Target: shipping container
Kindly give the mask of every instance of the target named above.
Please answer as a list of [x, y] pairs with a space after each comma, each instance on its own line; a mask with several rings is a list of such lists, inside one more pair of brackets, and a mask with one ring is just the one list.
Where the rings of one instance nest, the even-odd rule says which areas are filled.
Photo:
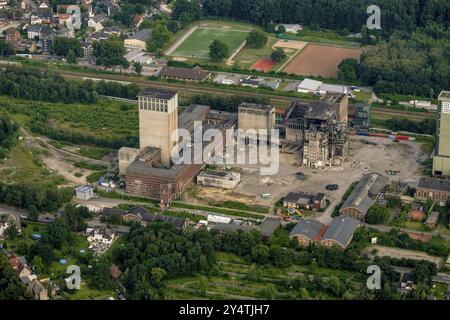
[[369, 133], [367, 132], [358, 132], [358, 135], [361, 136], [369, 136]]
[[397, 135], [396, 138], [398, 140], [409, 140], [409, 137], [407, 136], [401, 135]]

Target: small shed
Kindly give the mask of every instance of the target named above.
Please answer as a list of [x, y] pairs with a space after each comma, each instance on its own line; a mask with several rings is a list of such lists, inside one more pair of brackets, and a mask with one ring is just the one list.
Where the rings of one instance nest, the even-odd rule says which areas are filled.
[[94, 197], [94, 188], [87, 186], [80, 186], [75, 189], [76, 194], [76, 198], [82, 200], [88, 200]]

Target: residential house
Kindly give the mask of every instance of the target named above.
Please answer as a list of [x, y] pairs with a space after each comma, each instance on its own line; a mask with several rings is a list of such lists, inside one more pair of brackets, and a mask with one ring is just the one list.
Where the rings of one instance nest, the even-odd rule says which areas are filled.
[[0, 9], [7, 9], [9, 6], [9, 1], [7, 0], [0, 0]]
[[153, 214], [145, 208], [140, 206], [135, 206], [127, 210], [116, 208], [104, 208], [102, 213], [104, 217], [113, 214], [119, 214], [125, 222], [137, 222], [143, 225], [147, 225], [151, 223], [158, 222], [165, 222], [174, 225], [179, 228], [184, 229], [188, 226], [188, 219], [171, 216], [168, 216], [160, 214]]
[[420, 179], [418, 186], [416, 190], [415, 196], [416, 200], [425, 201], [429, 199], [435, 201], [439, 206], [444, 206], [450, 202], [450, 180], [435, 178], [424, 177]]
[[372, 173], [363, 176], [354, 188], [352, 192], [344, 202], [340, 210], [340, 215], [347, 215], [358, 219], [365, 222], [365, 216], [370, 208], [378, 201], [380, 195], [384, 190], [388, 183], [388, 179], [380, 174]]
[[36, 279], [28, 283], [28, 289], [33, 296], [35, 300], [49, 300], [48, 294], [48, 290], [43, 286], [39, 280]]
[[134, 49], [138, 49], [144, 51], [146, 50], [146, 43], [152, 39], [152, 29], [142, 29], [137, 32], [131, 36], [124, 40], [124, 44], [127, 48]]
[[104, 27], [101, 32], [109, 36], [111, 35], [115, 35], [120, 36], [121, 32], [121, 29], [117, 26], [107, 26], [109, 27]]
[[4, 31], [5, 39], [6, 41], [11, 42], [16, 42], [20, 40], [21, 39], [21, 35], [19, 31], [15, 28], [11, 27], [12, 28], [9, 28]]
[[144, 18], [138, 15], [135, 15], [133, 18], [133, 26], [135, 29], [139, 29], [139, 27], [142, 23], [144, 19], [142, 19]]
[[111, 230], [104, 226], [98, 226], [100, 227], [88, 228], [86, 229], [86, 233], [88, 242], [99, 243], [100, 243], [111, 245], [115, 238], [115, 233]]
[[187, 81], [197, 82], [204, 81], [210, 78], [211, 74], [210, 72], [204, 70], [198, 66], [193, 67], [192, 69], [186, 68], [177, 67], [163, 66], [160, 73], [160, 77], [164, 79], [173, 79]]
[[88, 20], [88, 27], [92, 28], [97, 32], [101, 31], [104, 27], [104, 23], [107, 21], [107, 17], [103, 14], [98, 14]]
[[108, 17], [113, 15], [119, 12], [120, 11], [120, 7], [116, 1], [106, 0], [100, 0], [96, 2], [96, 7], [94, 8], [94, 12], [99, 12], [106, 14]]
[[314, 193], [298, 192], [291, 192], [283, 199], [283, 206], [288, 208], [303, 209], [311, 209], [318, 210], [322, 209], [326, 207], [326, 195], [322, 193], [312, 194]]
[[37, 49], [36, 43], [34, 40], [28, 39], [23, 39], [18, 42], [16, 47], [17, 51], [32, 53], [36, 51]]
[[28, 39], [35, 39], [36, 37], [40, 39], [53, 35], [53, 31], [49, 26], [43, 25], [29, 25], [27, 29], [27, 35]]
[[28, 0], [20, 0], [18, 4], [18, 8], [22, 11], [27, 12], [29, 11], [31, 6], [30, 2], [32, 1]]
[[92, 58], [93, 54], [93, 47], [91, 43], [86, 41], [81, 41], [80, 43], [83, 51], [83, 56], [86, 58]]
[[72, 15], [69, 13], [58, 13], [58, 21], [61, 26], [66, 26], [67, 22], [72, 20], [71, 19]]
[[289, 237], [296, 239], [298, 243], [301, 247], [307, 247], [313, 243], [319, 243], [321, 239], [327, 228], [327, 226], [317, 220], [313, 219], [309, 219], [305, 220], [300, 220], [295, 226], [290, 233]]

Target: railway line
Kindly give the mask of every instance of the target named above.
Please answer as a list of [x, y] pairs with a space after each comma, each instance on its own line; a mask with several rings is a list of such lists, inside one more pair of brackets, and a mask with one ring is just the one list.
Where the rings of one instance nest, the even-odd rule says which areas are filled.
[[[281, 107], [287, 108], [293, 100], [306, 101], [314, 101], [298, 97], [292, 96], [282, 96], [274, 94], [254, 92], [243, 91], [224, 88], [218, 88], [202, 86], [197, 84], [185, 83], [170, 83], [144, 79], [140, 79], [132, 76], [106, 74], [86, 72], [81, 72], [62, 70], [55, 70], [60, 74], [67, 79], [82, 80], [88, 78], [107, 80], [122, 81], [131, 82], [136, 84], [141, 87], [145, 87], [158, 88], [181, 91], [190, 94], [209, 94], [219, 96], [236, 96], [261, 97], [269, 99], [269, 103]], [[386, 119], [394, 117], [406, 117], [412, 120], [419, 121], [428, 118], [434, 118], [436, 113], [428, 112], [422, 112], [406, 111], [383, 108], [372, 108], [372, 119]]]

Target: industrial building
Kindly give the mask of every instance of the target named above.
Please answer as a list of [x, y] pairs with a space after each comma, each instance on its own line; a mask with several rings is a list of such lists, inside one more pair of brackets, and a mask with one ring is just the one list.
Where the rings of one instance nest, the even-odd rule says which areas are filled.
[[370, 116], [370, 107], [371, 106], [360, 103], [358, 103], [353, 105], [349, 105], [349, 125], [354, 128], [357, 129], [366, 129], [370, 128], [371, 121]]
[[357, 228], [360, 226], [361, 222], [358, 220], [351, 217], [346, 217], [340, 216], [334, 218], [328, 226], [314, 219], [300, 220], [292, 230], [289, 235], [292, 238], [296, 239], [300, 247], [307, 247], [313, 243], [327, 247], [336, 247], [344, 249], [349, 245]]
[[258, 140], [262, 140], [269, 141], [270, 130], [274, 129], [275, 123], [275, 108], [270, 105], [259, 104], [249, 103], [242, 103], [238, 109], [238, 128], [245, 131], [250, 130], [266, 130], [267, 137], [258, 136]]
[[363, 176], [359, 182], [358, 182], [349, 196], [344, 202], [340, 210], [340, 214], [350, 216], [365, 222], [365, 216], [370, 208], [375, 204], [388, 183], [388, 179], [385, 177], [375, 173], [371, 173]]
[[288, 143], [295, 144], [301, 147], [302, 157], [302, 165], [312, 167], [321, 167], [335, 165], [339, 165], [347, 158], [348, 150], [348, 97], [345, 95], [332, 95], [328, 94], [323, 96], [321, 101], [312, 103], [295, 101], [287, 112], [285, 121], [286, 133], [286, 140]]
[[450, 91], [442, 91], [439, 96], [438, 99], [440, 103], [438, 119], [437, 123], [436, 146], [435, 155], [433, 159], [433, 175], [438, 176], [445, 176], [450, 177]]
[[[178, 128], [184, 128], [191, 132], [195, 130], [194, 123], [199, 120], [202, 124], [202, 129], [215, 128], [223, 132], [228, 129], [236, 127], [237, 121], [237, 116], [231, 113], [211, 111], [208, 106], [191, 105], [182, 113], [178, 117], [178, 93], [173, 91], [154, 89], [148, 89], [138, 96], [139, 112], [139, 125], [140, 145], [139, 149], [125, 147], [120, 149], [118, 155], [120, 173], [125, 181], [126, 193], [160, 199], [161, 206], [165, 206], [173, 199], [179, 196], [194, 180], [197, 175], [204, 167], [204, 162], [210, 159], [201, 159], [201, 161], [192, 161], [192, 164], [173, 164], [171, 160], [171, 151], [177, 143], [178, 138], [171, 136]], [[214, 156], [213, 152], [221, 141], [219, 139], [203, 143], [203, 154], [210, 158]]]
[[202, 171], [197, 177], [197, 184], [199, 185], [208, 186], [226, 189], [233, 189], [237, 186], [240, 181], [240, 174], [235, 172], [225, 171]]
[[425, 201], [429, 199], [437, 202], [438, 205], [444, 206], [448, 203], [450, 203], [450, 180], [447, 180], [435, 178], [424, 177], [420, 179], [415, 195], [415, 198], [421, 201]]
[[341, 216], [334, 218], [323, 235], [321, 241], [321, 245], [328, 247], [339, 247], [345, 249], [350, 243], [356, 230], [360, 225], [360, 221], [351, 217], [344, 217]]

